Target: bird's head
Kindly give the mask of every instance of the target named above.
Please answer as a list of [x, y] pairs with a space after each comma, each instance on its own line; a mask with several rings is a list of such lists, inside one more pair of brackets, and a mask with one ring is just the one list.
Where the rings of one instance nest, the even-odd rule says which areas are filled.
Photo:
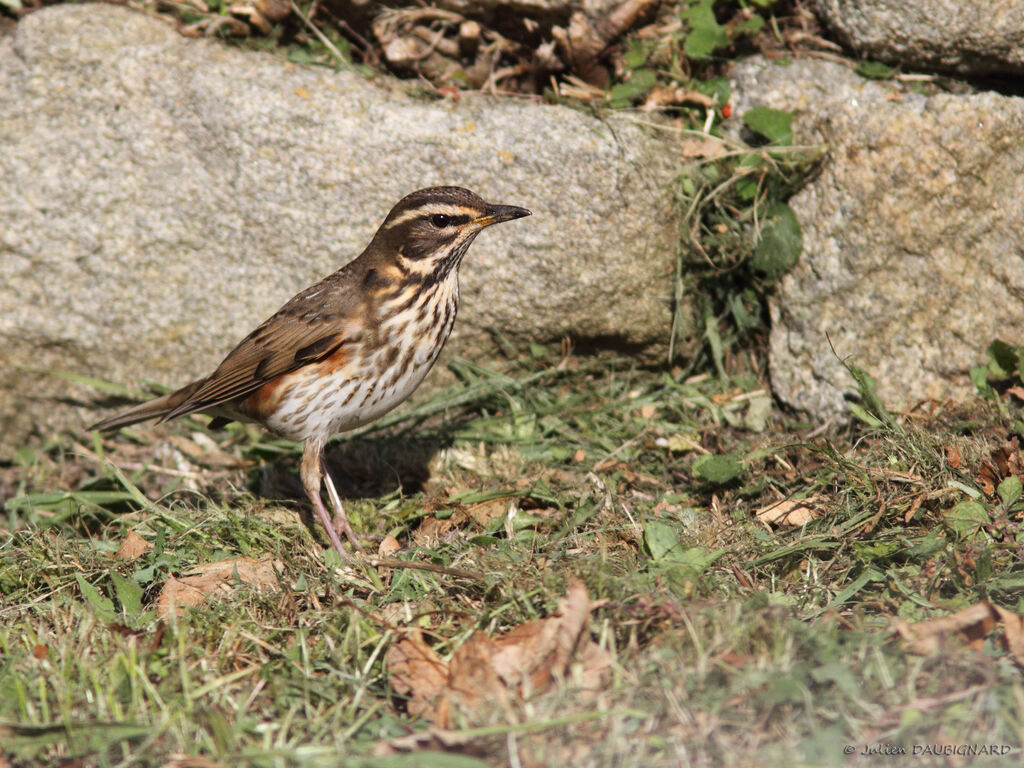
[[423, 275], [432, 274], [437, 279], [458, 267], [469, 246], [479, 232], [490, 225], [530, 215], [530, 211], [520, 207], [490, 204], [474, 193], [461, 187], [429, 187], [409, 194], [394, 206], [376, 234], [371, 249], [396, 259], [403, 270]]

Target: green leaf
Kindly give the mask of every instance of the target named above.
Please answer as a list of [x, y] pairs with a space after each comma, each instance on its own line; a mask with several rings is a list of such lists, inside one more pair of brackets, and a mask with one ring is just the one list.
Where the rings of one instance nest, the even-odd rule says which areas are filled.
[[733, 454], [716, 455], [712, 454], [705, 454], [697, 458], [692, 465], [692, 470], [695, 477], [711, 484], [720, 485], [726, 484], [736, 478], [744, 472], [744, 466], [739, 457]]
[[536, 360], [540, 360], [549, 357], [550, 353], [548, 349], [544, 345], [534, 342], [529, 342], [529, 352], [531, 357]]
[[988, 381], [988, 367], [974, 367], [969, 372], [969, 376], [976, 388], [979, 394], [985, 399], [995, 399], [996, 395], [992, 387]]
[[1022, 371], [1022, 349], [996, 338], [989, 346], [985, 352], [988, 359], [988, 372], [994, 379], [1008, 379], [1015, 371]]
[[810, 672], [812, 678], [819, 683], [831, 682], [836, 684], [843, 692], [850, 696], [856, 696], [860, 694], [860, 683], [855, 679], [850, 667], [846, 664], [838, 661], [824, 664]]
[[1012, 475], [1003, 480], [999, 485], [997, 489], [997, 494], [1006, 506], [1008, 507], [1018, 500], [1021, 496], [1024, 488], [1019, 477]]
[[766, 214], [766, 222], [762, 228], [752, 257], [751, 266], [770, 280], [777, 280], [796, 264], [802, 252], [802, 231], [796, 216], [790, 207], [782, 202], [768, 207]]
[[865, 60], [858, 62], [854, 70], [863, 77], [876, 80], [890, 80], [895, 76], [897, 69], [878, 61]]
[[746, 19], [734, 28], [737, 33], [755, 33], [763, 28], [765, 24], [765, 19], [757, 14]]
[[837, 593], [834, 599], [823, 609], [819, 611], [815, 615], [819, 614], [827, 610], [841, 606], [851, 599], [858, 593], [868, 584], [874, 582], [885, 581], [886, 577], [884, 573], [879, 569], [873, 566], [868, 566], [861, 574], [858, 578]]
[[652, 45], [646, 41], [638, 40], [634, 40], [630, 42], [626, 52], [623, 56], [623, 63], [628, 70], [635, 70], [641, 68], [647, 61], [650, 55]]
[[711, 551], [701, 547], [692, 547], [684, 550], [673, 551], [667, 559], [678, 565], [686, 566], [694, 578], [698, 576], [725, 553], [724, 549]]
[[361, 760], [357, 763], [364, 768], [487, 768], [490, 764], [478, 758], [449, 752], [435, 751], [427, 749], [403, 754], [376, 756]]
[[698, 81], [693, 83], [693, 87], [699, 92], [705, 95], [716, 99], [717, 103], [721, 105], [729, 104], [732, 97], [732, 93], [729, 81], [725, 78], [714, 78], [704, 81]]
[[646, 95], [649, 90], [657, 83], [657, 75], [650, 70], [638, 69], [631, 72], [628, 80], [612, 87], [607, 98], [611, 105], [616, 108], [621, 108]]
[[756, 433], [760, 433], [765, 431], [772, 409], [772, 399], [768, 394], [762, 394], [750, 399], [747, 411], [744, 417], [744, 424], [747, 429]]
[[716, 369], [720, 377], [724, 379], [726, 375], [724, 364], [724, 345], [720, 333], [719, 334], [717, 319], [710, 311], [705, 317], [705, 331], [704, 336], [709, 346]]
[[745, 125], [752, 131], [777, 144], [787, 146], [791, 144], [793, 139], [792, 126], [793, 116], [790, 112], [761, 106], [753, 108], [745, 112], [742, 118]]
[[675, 549], [681, 547], [678, 527], [661, 520], [654, 520], [646, 524], [644, 528], [644, 542], [648, 551], [653, 559], [657, 561], [663, 559]]
[[123, 616], [129, 625], [135, 626], [135, 622], [142, 616], [142, 603], [143, 591], [140, 585], [133, 580], [126, 578], [116, 571], [111, 571], [110, 575], [114, 584], [116, 597], [121, 606]]
[[967, 500], [959, 503], [951, 509], [944, 513], [944, 519], [948, 526], [958, 534], [966, 535], [976, 532], [982, 525], [992, 522], [984, 505], [976, 501]]
[[697, 59], [707, 58], [714, 50], [728, 45], [728, 38], [725, 28], [717, 22], [713, 11], [714, 0], [700, 0], [702, 1], [683, 10], [680, 15], [683, 21], [687, 23], [689, 31], [684, 40], [683, 49], [690, 58]]
[[[859, 395], [865, 407], [864, 410], [854, 404], [849, 405], [852, 412], [871, 426], [893, 425], [893, 419], [876, 393], [877, 381], [866, 371], [851, 363], [843, 362], [844, 365], [853, 378], [857, 385]], [[872, 420], [880, 422], [876, 425], [871, 423]]]
[[848, 407], [852, 416], [867, 426], [873, 429], [884, 429], [885, 423], [874, 417], [866, 410], [856, 403], [849, 403]]
[[113, 622], [117, 620], [118, 616], [112, 601], [101, 593], [96, 587], [89, 583], [79, 574], [75, 574], [75, 577], [86, 601], [92, 608], [99, 619], [105, 622]]

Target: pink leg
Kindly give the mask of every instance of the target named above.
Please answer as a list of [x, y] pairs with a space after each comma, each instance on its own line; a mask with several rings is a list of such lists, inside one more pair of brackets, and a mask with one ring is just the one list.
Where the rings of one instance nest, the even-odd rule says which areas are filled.
[[324, 483], [327, 489], [329, 498], [335, 511], [335, 516], [333, 520], [333, 526], [336, 531], [340, 530], [345, 533], [346, 537], [358, 551], [363, 552], [363, 548], [358, 541], [358, 537], [352, 528], [348, 520], [341, 501], [325, 462], [321, 455], [321, 465]]
[[301, 466], [301, 480], [318, 518], [326, 530], [331, 543], [344, 561], [348, 561], [352, 558], [345, 550], [328, 514], [320, 496], [323, 441], [310, 439], [305, 442]]

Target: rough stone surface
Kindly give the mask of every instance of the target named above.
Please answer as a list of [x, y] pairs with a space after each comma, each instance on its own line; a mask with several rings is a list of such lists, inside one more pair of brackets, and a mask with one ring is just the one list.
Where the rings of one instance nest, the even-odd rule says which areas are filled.
[[943, 71], [969, 75], [1010, 74], [1024, 73], [1024, 0], [987, 0], [980, 2], [965, 0], [815, 0], [819, 14], [841, 39], [862, 56], [919, 69]]
[[802, 261], [784, 280], [771, 308], [770, 366], [774, 391], [786, 403], [822, 418], [841, 410], [854, 385], [836, 355], [849, 360], [875, 374], [883, 400], [901, 408], [920, 399], [964, 395], [973, 390], [966, 373], [984, 360], [984, 348], [996, 337], [1018, 344], [1024, 342], [1024, 100], [987, 93], [925, 97], [861, 79], [839, 64], [804, 60], [785, 67], [756, 59], [740, 63], [733, 72], [738, 114], [758, 104], [794, 111], [797, 142], [827, 142], [832, 150], [819, 176], [790, 201], [805, 234]]
[[580, 341], [650, 350], [667, 340], [678, 224], [670, 192], [679, 157], [669, 146], [625, 121], [600, 121], [564, 107], [464, 96], [458, 103], [418, 100], [384, 79], [376, 83], [354, 73], [294, 66], [279, 58], [181, 37], [161, 20], [111, 5], [61, 5], [28, 15], [0, 43], [0, 339], [0, 452], [7, 452], [33, 429], [80, 424], [95, 414], [56, 403], [89, 399], [90, 391], [37, 371], [68, 371], [130, 385], [147, 380], [175, 386], [210, 370], [241, 337], [296, 292], [358, 255], [395, 201], [416, 188], [437, 184], [465, 185], [492, 201], [529, 207], [535, 216], [483, 233], [462, 268], [463, 300], [450, 351], [475, 358], [488, 353], [494, 330], [513, 340], [556, 341], [565, 335]]

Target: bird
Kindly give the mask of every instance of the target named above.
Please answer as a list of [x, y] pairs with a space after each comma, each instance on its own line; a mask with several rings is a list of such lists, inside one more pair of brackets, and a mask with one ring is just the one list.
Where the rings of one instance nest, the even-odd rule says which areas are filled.
[[[88, 426], [88, 430], [107, 431], [155, 418], [159, 423], [190, 414], [203, 413], [213, 417], [208, 427], [217, 429], [232, 421], [255, 422], [279, 437], [304, 443], [300, 468], [302, 486], [335, 549], [344, 560], [351, 559], [339, 537], [340, 530], [358, 552], [364, 551], [347, 517], [323, 456], [330, 437], [376, 420], [408, 398], [432, 368], [453, 328], [459, 303], [459, 267], [476, 236], [487, 226], [532, 215], [530, 210], [516, 206], [491, 204], [467, 188], [437, 185], [410, 193], [394, 205], [363, 252], [333, 273], [295, 295], [237, 344], [212, 373], [165, 395], [134, 406]], [[324, 485], [336, 516], [331, 520], [320, 494]]]

